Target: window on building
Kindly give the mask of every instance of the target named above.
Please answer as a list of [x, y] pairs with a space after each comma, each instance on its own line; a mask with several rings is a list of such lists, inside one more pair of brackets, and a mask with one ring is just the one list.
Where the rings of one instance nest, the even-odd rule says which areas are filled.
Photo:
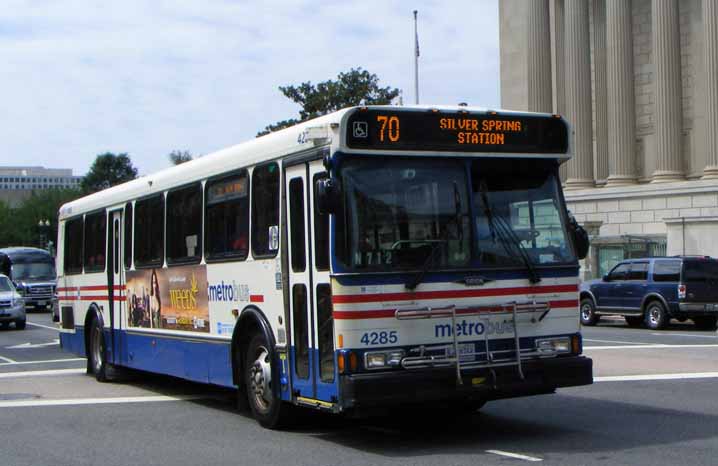
[[215, 259], [235, 259], [242, 260], [247, 257], [249, 246], [249, 178], [247, 172], [243, 172], [211, 181], [206, 184], [205, 240], [205, 254], [208, 260]]
[[84, 234], [84, 264], [85, 272], [95, 272], [104, 270], [105, 264], [106, 232], [106, 214], [103, 210], [102, 212], [85, 215]]
[[64, 261], [63, 266], [65, 274], [75, 274], [82, 273], [83, 261], [83, 221], [82, 216], [74, 219], [66, 221], [64, 225], [64, 251], [63, 255]]
[[279, 168], [276, 163], [270, 163], [255, 168], [252, 177], [252, 252], [255, 257], [273, 257], [277, 254], [279, 247]]
[[141, 200], [135, 202], [134, 233], [134, 262], [136, 267], [145, 267], [162, 265], [164, 253], [164, 195], [160, 194], [155, 196]]
[[201, 260], [202, 200], [201, 184], [197, 183], [195, 185], [168, 192], [167, 197], [167, 263], [180, 263], [197, 262]]

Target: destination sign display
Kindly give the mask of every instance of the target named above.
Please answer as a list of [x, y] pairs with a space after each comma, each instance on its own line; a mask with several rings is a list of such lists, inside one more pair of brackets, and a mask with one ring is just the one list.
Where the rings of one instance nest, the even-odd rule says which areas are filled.
[[470, 152], [526, 153], [532, 154], [566, 153], [568, 149], [568, 129], [563, 120], [552, 116], [525, 116], [437, 111], [406, 111], [376, 110], [369, 109], [357, 111], [349, 117], [345, 142], [350, 149], [367, 149]]

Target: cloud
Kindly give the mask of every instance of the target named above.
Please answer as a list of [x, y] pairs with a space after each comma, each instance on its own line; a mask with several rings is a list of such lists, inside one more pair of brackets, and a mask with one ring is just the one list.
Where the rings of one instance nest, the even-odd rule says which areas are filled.
[[499, 105], [498, 66], [498, 8], [496, 0], [442, 2], [358, 1], [150, 1], [94, 2], [75, 0], [35, 2], [8, 1], [0, 13], [0, 97], [0, 148], [3, 154], [0, 164], [23, 164], [73, 168], [78, 175], [85, 172], [97, 153], [108, 151], [127, 152], [144, 175], [168, 166], [167, 154], [174, 149], [186, 149], [195, 154], [206, 153], [253, 138], [265, 125], [297, 115], [298, 107], [278, 92], [278, 86], [334, 78], [338, 73], [359, 66], [379, 75], [381, 85], [402, 88], [406, 104], [414, 101], [412, 9], [419, 9], [420, 69], [421, 103], [459, 103], [495, 107]]

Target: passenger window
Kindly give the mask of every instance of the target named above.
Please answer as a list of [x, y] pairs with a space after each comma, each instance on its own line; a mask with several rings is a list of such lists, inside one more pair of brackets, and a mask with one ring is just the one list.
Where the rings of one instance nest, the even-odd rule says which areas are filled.
[[653, 281], [658, 282], [676, 282], [680, 281], [681, 261], [674, 260], [670, 261], [666, 260], [659, 260], [654, 263], [653, 272]]
[[174, 191], [170, 191], [167, 195], [167, 263], [198, 263], [201, 259], [201, 228], [202, 222], [201, 213], [202, 199], [201, 184], [195, 185]]
[[207, 259], [230, 259], [242, 260], [247, 257], [249, 248], [249, 179], [245, 170], [244, 172], [219, 179], [207, 183], [206, 192], [205, 235], [205, 252]]
[[647, 280], [648, 263], [635, 263], [631, 265], [629, 275], [629, 280], [636, 280], [638, 281], [643, 280]]
[[611, 281], [626, 280], [627, 278], [629, 268], [629, 264], [620, 264], [614, 268], [610, 273], [609, 277]]
[[83, 219], [80, 217], [65, 222], [64, 251], [64, 262], [63, 266], [65, 274], [77, 274], [82, 273], [83, 263]]
[[135, 207], [135, 212], [134, 227], [135, 232], [134, 251], [134, 261], [136, 267], [162, 265], [164, 253], [164, 195], [160, 194], [136, 202]]
[[307, 379], [309, 374], [309, 336], [307, 318], [307, 294], [305, 284], [295, 284], [292, 289], [294, 330], [295, 364], [295, 373], [298, 378]]
[[313, 208], [314, 224], [314, 234], [315, 268], [320, 271], [325, 271], [329, 270], [329, 215], [326, 213], [320, 213], [317, 204], [317, 193], [316, 186], [318, 180], [328, 178], [327, 173], [323, 172], [314, 175], [312, 184], [314, 191], [314, 204]]
[[128, 202], [125, 207], [124, 228], [124, 266], [128, 271], [131, 267], [132, 257], [132, 231], [133, 223], [132, 214], [133, 210], [132, 203]]
[[266, 165], [256, 167], [253, 172], [252, 179], [252, 252], [255, 257], [275, 257], [279, 248], [279, 169], [277, 163], [271, 163]]
[[85, 272], [95, 272], [104, 270], [105, 266], [106, 236], [106, 230], [107, 224], [106, 215], [104, 211], [86, 215], [84, 225], [84, 266]]
[[306, 268], [305, 241], [304, 208], [304, 197], [303, 182], [301, 178], [295, 178], [290, 181], [289, 189], [290, 203], [290, 230], [291, 264], [293, 272], [303, 272]]

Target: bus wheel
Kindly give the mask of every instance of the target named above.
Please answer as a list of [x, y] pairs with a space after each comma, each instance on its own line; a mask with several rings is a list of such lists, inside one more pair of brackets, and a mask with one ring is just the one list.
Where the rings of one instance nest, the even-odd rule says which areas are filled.
[[250, 408], [254, 417], [263, 427], [272, 429], [279, 428], [283, 424], [289, 407], [283, 405], [272, 379], [273, 372], [271, 355], [269, 347], [263, 335], [255, 335], [250, 342], [247, 349], [244, 369], [245, 375], [245, 387]]
[[99, 382], [108, 382], [107, 371], [106, 350], [103, 330], [97, 318], [93, 318], [90, 328], [90, 343], [89, 360], [92, 371]]

